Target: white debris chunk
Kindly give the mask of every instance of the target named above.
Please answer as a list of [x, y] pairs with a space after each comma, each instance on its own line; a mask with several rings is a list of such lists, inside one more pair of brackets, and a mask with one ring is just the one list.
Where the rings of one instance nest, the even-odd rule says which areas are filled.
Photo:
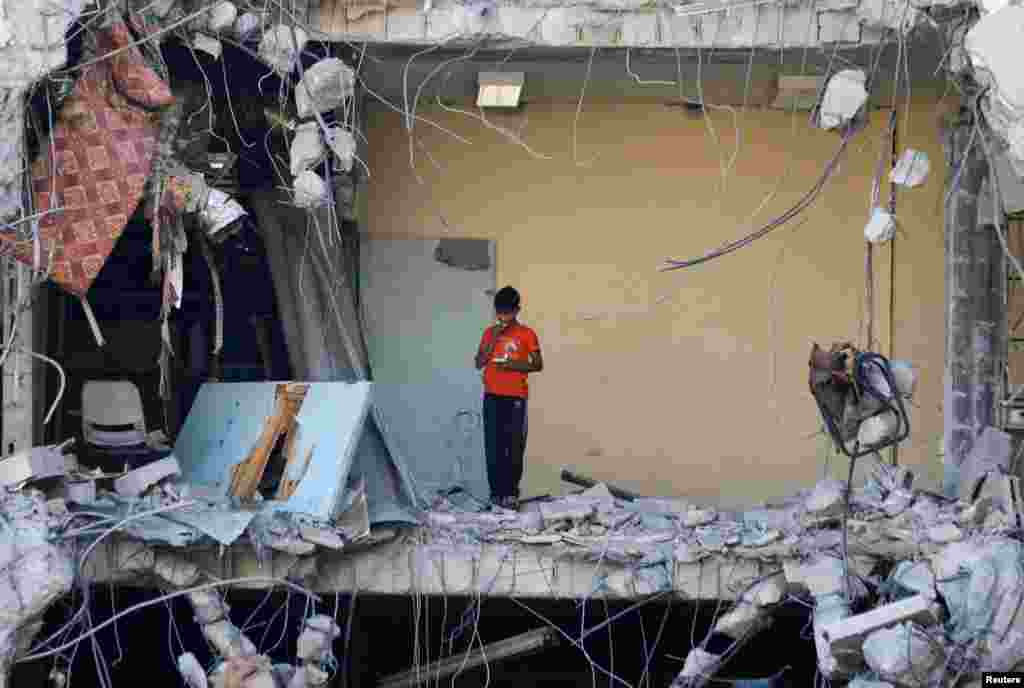
[[889, 174], [890, 181], [898, 185], [912, 188], [921, 185], [926, 179], [930, 171], [930, 161], [927, 153], [907, 148]]
[[694, 678], [712, 672], [720, 661], [721, 657], [708, 652], [700, 648], [695, 648], [687, 655], [684, 666], [677, 679]]
[[240, 38], [244, 39], [261, 28], [262, 22], [258, 14], [247, 12], [239, 16], [234, 25], [235, 32]]
[[196, 657], [191, 653], [184, 653], [178, 657], [177, 664], [178, 670], [186, 684], [191, 688], [207, 688], [208, 684], [205, 672]]
[[[349, 130], [338, 127], [331, 127], [329, 139], [330, 141], [331, 149], [338, 161], [339, 166], [346, 172], [352, 172], [352, 165], [355, 161], [355, 138]], [[610, 491], [607, 497], [611, 497]]]
[[825, 629], [849, 617], [851, 613], [850, 607], [840, 593], [835, 593], [827, 595], [815, 597], [815, 605], [812, 619], [812, 623], [819, 671], [827, 678], [832, 678], [848, 671], [842, 668], [830, 645]]
[[162, 480], [172, 476], [178, 476], [181, 472], [177, 459], [172, 455], [146, 465], [127, 473], [115, 481], [114, 486], [117, 493], [124, 496], [138, 496], [151, 486]]
[[295, 203], [298, 207], [305, 208], [319, 207], [325, 203], [328, 197], [328, 188], [326, 182], [317, 174], [309, 170], [305, 170], [296, 177], [293, 186]]
[[340, 634], [341, 629], [331, 617], [324, 615], [316, 615], [307, 620], [297, 642], [297, 656], [304, 662], [320, 662], [330, 655], [332, 643]]
[[894, 688], [893, 684], [883, 681], [870, 680], [862, 677], [857, 677], [847, 685], [847, 688]]
[[935, 576], [927, 561], [919, 561], [915, 562], [905, 561], [897, 565], [891, 576], [892, 581], [905, 588], [930, 599], [935, 599], [937, 595]]
[[826, 87], [819, 113], [819, 126], [824, 129], [833, 129], [846, 124], [855, 118], [867, 101], [868, 95], [866, 89], [866, 74], [861, 70], [842, 70], [831, 77]]
[[298, 27], [290, 27], [279, 24], [266, 31], [259, 45], [258, 52], [260, 58], [281, 76], [286, 76], [292, 72], [308, 40], [308, 36], [304, 30]]
[[203, 634], [206, 638], [221, 655], [228, 658], [257, 655], [257, 650], [254, 644], [231, 621], [223, 620], [208, 624], [202, 627]]
[[811, 494], [806, 498], [805, 505], [808, 512], [815, 515], [831, 515], [841, 513], [844, 501], [845, 485], [837, 480], [830, 479], [818, 482]]
[[929, 539], [934, 542], [942, 544], [953, 542], [963, 538], [963, 533], [959, 527], [952, 523], [945, 523], [930, 527], [927, 534]]
[[21, 451], [0, 460], [0, 486], [9, 487], [18, 485], [32, 479], [41, 479], [60, 476], [64, 475], [66, 470], [65, 460], [61, 451], [58, 447], [40, 446]]
[[782, 574], [777, 574], [759, 582], [742, 594], [732, 609], [717, 619], [714, 630], [734, 638], [743, 638], [756, 629], [769, 623], [770, 619], [765, 612], [765, 608], [780, 603], [786, 592], [786, 580]]
[[897, 227], [895, 217], [883, 208], [875, 207], [869, 220], [865, 227], [864, 232], [866, 240], [874, 244], [880, 244], [890, 241], [895, 235]]
[[193, 585], [198, 581], [200, 574], [198, 566], [172, 552], [164, 551], [158, 551], [153, 569], [156, 575], [170, 585], [177, 588], [185, 588]]
[[877, 630], [867, 637], [863, 644], [863, 652], [866, 663], [881, 677], [904, 686], [922, 686], [931, 685], [931, 675], [936, 669], [941, 670], [945, 654], [940, 644], [934, 642], [918, 627], [911, 623], [903, 623], [891, 628]]
[[205, 53], [211, 56], [215, 59], [220, 59], [223, 49], [221, 42], [217, 39], [203, 33], [195, 33], [192, 44], [194, 49]]
[[354, 71], [339, 58], [326, 58], [306, 69], [301, 80], [295, 89], [295, 98], [298, 118], [304, 119], [312, 116], [317, 112], [321, 113], [335, 109], [352, 96], [354, 91], [355, 79]]
[[238, 15], [238, 11], [235, 5], [231, 2], [224, 0], [216, 5], [209, 13], [207, 27], [212, 31], [216, 33], [225, 31], [233, 25]]
[[704, 509], [700, 509], [695, 507], [688, 510], [682, 518], [682, 522], [685, 527], [693, 528], [707, 525], [713, 522], [717, 519], [718, 515], [716, 510], [712, 508]]
[[1024, 176], [1024, 129], [1021, 125], [1020, 113], [1024, 108], [1024, 70], [1020, 70], [1020, 37], [1024, 31], [1024, 6], [1009, 5], [1000, 8], [981, 18], [968, 32], [964, 40], [965, 49], [973, 68], [973, 75], [981, 87], [988, 89], [981, 103], [987, 121], [997, 136], [1009, 145], [1009, 157], [1019, 176]]
[[313, 168], [322, 160], [325, 154], [325, 150], [318, 122], [313, 121], [301, 124], [297, 127], [290, 148], [290, 170], [293, 176], [298, 176], [302, 171]]

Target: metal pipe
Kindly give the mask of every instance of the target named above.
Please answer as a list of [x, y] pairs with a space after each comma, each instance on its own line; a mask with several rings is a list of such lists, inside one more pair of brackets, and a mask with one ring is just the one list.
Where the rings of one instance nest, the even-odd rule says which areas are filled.
[[[590, 478], [563, 468], [560, 475], [561, 480], [587, 488], [593, 487], [599, 483]], [[624, 489], [620, 488], [608, 483], [604, 483], [611, 494], [615, 497], [626, 500], [631, 501], [640, 497], [640, 495]]]
[[436, 681], [455, 673], [472, 669], [485, 663], [491, 664], [509, 658], [539, 651], [558, 644], [559, 638], [555, 630], [550, 628], [542, 628], [493, 643], [466, 654], [461, 652], [448, 658], [437, 661], [424, 668], [412, 669], [381, 679], [377, 688], [407, 688], [432, 681]]

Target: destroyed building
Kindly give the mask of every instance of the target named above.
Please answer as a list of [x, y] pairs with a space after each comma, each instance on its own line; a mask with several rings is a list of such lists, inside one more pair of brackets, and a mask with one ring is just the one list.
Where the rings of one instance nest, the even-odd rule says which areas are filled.
[[[229, 2], [166, 0], [105, 3], [0, 0], [0, 324], [2, 383], [0, 685], [120, 685], [141, 675], [160, 685], [265, 687], [463, 685], [849, 685], [857, 688], [984, 685], [982, 675], [1024, 666], [1021, 474], [1024, 160], [1023, 6], [1000, 2], [504, 0]], [[539, 332], [548, 366], [531, 401], [525, 501], [517, 511], [488, 504], [478, 374], [469, 363], [500, 283], [523, 288], [526, 320]]]

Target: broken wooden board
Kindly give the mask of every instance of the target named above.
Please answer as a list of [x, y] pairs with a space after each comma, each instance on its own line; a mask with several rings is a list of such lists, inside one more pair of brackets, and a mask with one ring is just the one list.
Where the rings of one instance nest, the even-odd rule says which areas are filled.
[[[319, 522], [327, 522], [337, 517], [357, 447], [366, 429], [371, 395], [371, 383], [314, 382], [295, 384], [273, 383], [208, 383], [202, 387], [177, 440], [175, 450], [185, 480], [221, 496], [252, 497], [258, 492], [266, 470], [280, 471], [273, 492], [263, 494], [262, 508], [289, 512]], [[279, 443], [284, 453], [284, 463], [275, 468], [270, 455]]]

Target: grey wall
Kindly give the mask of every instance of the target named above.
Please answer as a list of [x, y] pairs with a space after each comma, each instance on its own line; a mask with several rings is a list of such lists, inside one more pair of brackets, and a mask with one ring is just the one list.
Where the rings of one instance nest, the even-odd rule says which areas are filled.
[[459, 481], [478, 497], [488, 497], [480, 415], [482, 388], [480, 374], [473, 368], [473, 357], [482, 332], [491, 318], [492, 293], [495, 287], [494, 246], [490, 241], [491, 268], [475, 272], [446, 266], [433, 258], [437, 240], [369, 239], [362, 242], [361, 284], [376, 403], [386, 425], [389, 441], [394, 443], [414, 475], [419, 490], [428, 494]]

